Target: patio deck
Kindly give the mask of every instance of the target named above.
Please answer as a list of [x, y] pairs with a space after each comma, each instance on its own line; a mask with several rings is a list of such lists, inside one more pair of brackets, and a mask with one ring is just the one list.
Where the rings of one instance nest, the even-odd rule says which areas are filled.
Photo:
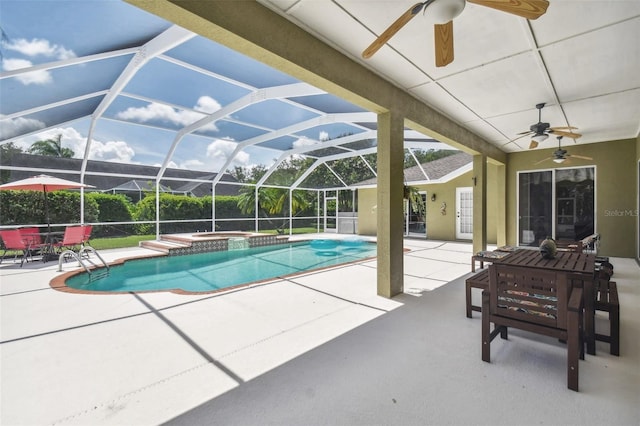
[[[470, 273], [471, 244], [405, 239], [405, 293], [390, 300], [376, 296], [376, 260], [273, 281], [267, 284], [214, 295], [190, 296], [162, 293], [115, 295], [80, 295], [55, 291], [47, 284], [57, 273], [57, 263], [32, 262], [22, 267], [7, 260], [0, 265], [0, 340], [1, 424], [187, 424], [261, 425], [364, 424], [602, 424], [637, 425], [640, 420], [640, 319], [640, 267], [631, 259], [613, 259], [621, 306], [621, 357], [610, 356], [606, 345], [599, 343], [597, 356], [587, 356], [580, 366], [580, 393], [566, 389], [566, 352], [559, 342], [512, 330], [509, 341], [493, 345], [492, 364], [483, 363], [480, 356], [480, 318], [465, 318], [464, 280]], [[145, 253], [144, 248], [100, 252], [108, 260]], [[67, 262], [64, 271], [76, 268], [77, 263]]]

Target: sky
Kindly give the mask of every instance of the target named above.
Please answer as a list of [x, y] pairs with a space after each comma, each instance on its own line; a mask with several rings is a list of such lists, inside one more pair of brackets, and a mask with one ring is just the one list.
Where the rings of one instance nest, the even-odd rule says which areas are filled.
[[[329, 94], [317, 93], [282, 99], [259, 100], [223, 114], [220, 118], [183, 135], [179, 132], [187, 126], [247, 98], [254, 90], [300, 83], [295, 79], [200, 36], [186, 37], [176, 46], [158, 55], [146, 58], [133, 74], [123, 73], [133, 61], [136, 51], [130, 49], [143, 45], [166, 31], [171, 31], [172, 24], [118, 0], [1, 0], [0, 5], [0, 26], [4, 34], [0, 45], [2, 73], [0, 77], [0, 143], [12, 142], [26, 150], [33, 142], [62, 134], [62, 145], [73, 150], [77, 158], [84, 158], [93, 115], [96, 119], [89, 148], [89, 159], [158, 166], [167, 161], [169, 167], [216, 172], [234, 155], [230, 166], [270, 165], [284, 150], [299, 147], [314, 146], [346, 134], [355, 134], [369, 130], [366, 126], [340, 122], [320, 124], [297, 130], [294, 134], [279, 135], [235, 153], [239, 143], [319, 117], [323, 113], [349, 113], [363, 110]], [[105, 104], [109, 90], [120, 80], [125, 83], [115, 97]]]

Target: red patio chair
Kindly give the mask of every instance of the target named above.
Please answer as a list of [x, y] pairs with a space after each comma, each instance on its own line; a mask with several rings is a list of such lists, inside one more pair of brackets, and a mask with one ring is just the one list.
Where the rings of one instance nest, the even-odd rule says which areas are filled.
[[35, 227], [28, 227], [26, 228], [20, 228], [19, 230], [23, 240], [26, 243], [30, 246], [32, 251], [42, 248], [43, 244], [42, 236], [41, 236], [39, 228]]
[[60, 253], [65, 250], [71, 250], [75, 252], [78, 252], [83, 243], [85, 235], [84, 230], [84, 226], [69, 226], [65, 228], [65, 232], [62, 241], [57, 243], [53, 245], [57, 252]]
[[84, 233], [82, 245], [85, 246], [85, 245], [89, 245], [89, 240], [91, 235], [92, 229], [92, 225], [85, 225], [83, 226], [84, 230]]
[[14, 263], [17, 258], [19, 252], [22, 252], [22, 257], [20, 267], [22, 267], [25, 261], [28, 261], [28, 258], [31, 257], [31, 248], [28, 242], [24, 240], [19, 229], [13, 230], [4, 230], [0, 231], [0, 236], [3, 241], [5, 249], [0, 262], [1, 263], [8, 250], [16, 251], [14, 258]]

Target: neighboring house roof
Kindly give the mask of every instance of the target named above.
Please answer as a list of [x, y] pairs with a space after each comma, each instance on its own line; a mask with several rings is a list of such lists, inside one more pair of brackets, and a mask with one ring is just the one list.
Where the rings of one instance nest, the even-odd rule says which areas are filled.
[[[154, 182], [150, 180], [131, 180], [122, 184], [104, 191], [110, 192], [137, 191], [154, 191], [155, 187]], [[160, 192], [174, 192], [168, 187], [164, 185], [160, 185]]]
[[[463, 152], [460, 152], [455, 154], [422, 164], [421, 167], [417, 165], [404, 170], [404, 178], [406, 183], [426, 183], [433, 181], [443, 182], [459, 175], [456, 171], [465, 172], [471, 164], [473, 160], [472, 156]], [[375, 185], [377, 182], [377, 178], [371, 178], [356, 184], [356, 186], [360, 186]]]
[[[89, 160], [87, 164], [87, 171], [84, 183], [95, 186], [97, 191], [108, 191], [132, 181], [137, 181], [146, 191], [147, 181], [154, 182], [160, 168], [158, 167], [102, 161]], [[82, 159], [70, 158], [64, 158], [27, 154], [13, 154], [10, 160], [3, 158], [2, 165], [22, 168], [25, 170], [11, 170], [11, 181], [27, 178], [41, 172], [50, 175], [66, 179], [73, 179], [69, 173], [56, 173], [55, 168], [64, 171], [81, 171]], [[212, 181], [217, 174], [205, 173], [198, 171], [167, 168], [163, 177], [174, 179], [163, 179], [161, 186], [169, 188], [166, 192], [181, 193], [190, 193], [196, 196], [211, 195], [211, 183], [193, 182], [192, 179]], [[225, 185], [224, 182], [237, 182], [230, 174], [224, 174], [220, 181], [216, 186], [216, 195], [237, 195], [240, 186], [234, 185]], [[129, 190], [136, 191], [139, 189], [135, 188]], [[152, 183], [150, 190], [154, 188]]]

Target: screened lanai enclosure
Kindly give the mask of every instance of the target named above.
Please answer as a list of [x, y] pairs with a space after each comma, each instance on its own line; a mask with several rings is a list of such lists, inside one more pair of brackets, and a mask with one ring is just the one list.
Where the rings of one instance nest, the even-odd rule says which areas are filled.
[[[2, 70], [0, 77], [0, 144], [2, 184], [37, 174], [47, 174], [92, 185], [94, 189], [82, 189], [75, 214], [65, 216], [61, 204], [65, 200], [50, 193], [53, 224], [92, 223], [106, 234], [131, 233], [131, 225], [145, 225], [148, 233], [230, 230], [293, 232], [357, 232], [358, 189], [376, 185], [377, 115], [121, 1], [77, 2], [3, 1], [0, 7]], [[404, 134], [405, 162], [407, 186], [431, 181], [423, 163], [456, 152], [453, 148], [408, 128]], [[17, 205], [4, 190], [0, 226], [44, 225], [44, 221], [13, 210]], [[117, 194], [121, 188], [130, 211], [115, 215], [108, 202], [94, 193]], [[409, 206], [406, 213], [419, 223], [415, 206]], [[30, 194], [35, 209], [41, 205], [37, 194]]]

